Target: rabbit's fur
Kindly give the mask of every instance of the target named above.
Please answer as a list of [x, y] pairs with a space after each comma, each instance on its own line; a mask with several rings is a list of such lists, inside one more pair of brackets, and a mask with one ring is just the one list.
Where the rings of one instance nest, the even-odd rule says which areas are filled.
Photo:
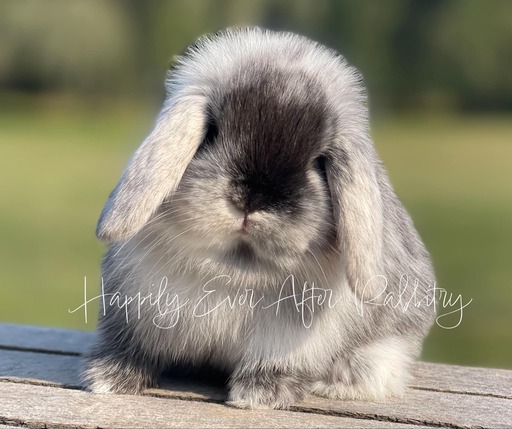
[[[433, 290], [435, 280], [429, 257], [408, 215], [394, 193], [369, 136], [366, 100], [362, 81], [356, 70], [335, 52], [298, 35], [251, 28], [229, 30], [201, 38], [178, 59], [165, 80], [168, 95], [153, 131], [136, 151], [107, 202], [98, 224], [97, 237], [111, 243], [102, 265], [105, 300], [98, 323], [98, 341], [86, 357], [84, 381], [92, 392], [138, 393], [145, 388], [156, 385], [160, 374], [172, 364], [213, 367], [229, 373], [229, 403], [238, 407], [286, 407], [310, 393], [341, 399], [379, 399], [402, 394], [409, 370], [434, 319]], [[118, 305], [125, 299], [134, 299], [129, 306]], [[397, 303], [411, 301], [407, 309]], [[134, 304], [146, 297], [141, 306]]]

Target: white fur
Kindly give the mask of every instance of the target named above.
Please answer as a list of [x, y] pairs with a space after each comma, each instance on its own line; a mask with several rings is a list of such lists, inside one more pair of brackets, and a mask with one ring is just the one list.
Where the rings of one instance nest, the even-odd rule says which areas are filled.
[[[120, 181], [107, 202], [98, 225], [98, 237], [112, 243], [106, 257], [103, 273], [108, 292], [130, 297], [155, 295], [165, 278], [169, 299], [177, 298], [182, 307], [164, 315], [157, 305], [130, 306], [126, 313], [108, 307], [99, 324], [100, 340], [90, 353], [84, 377], [93, 392], [117, 391], [140, 392], [165, 365], [177, 362], [214, 365], [231, 373], [230, 405], [240, 407], [286, 407], [310, 391], [328, 397], [344, 399], [380, 399], [402, 393], [408, 377], [408, 365], [418, 355], [421, 342], [433, 320], [433, 309], [413, 308], [403, 314], [396, 308], [360, 304], [361, 300], [372, 298], [378, 293], [378, 282], [367, 284], [377, 274], [390, 279], [389, 291], [397, 292], [396, 279], [404, 272], [419, 279], [424, 290], [435, 280], [427, 254], [409, 218], [395, 196], [368, 135], [368, 116], [364, 91], [359, 74], [334, 52], [298, 35], [247, 29], [227, 31], [216, 37], [203, 37], [178, 61], [166, 80], [168, 96], [154, 129], [130, 161]], [[297, 112], [310, 106], [308, 83], [318, 89], [320, 108], [327, 118], [318, 150], [327, 160], [325, 167], [328, 185], [310, 161], [304, 163], [303, 189], [306, 194], [296, 201], [296, 214], [262, 209], [245, 215], [231, 199], [233, 176], [228, 162], [245, 150], [235, 138], [224, 138], [228, 143], [197, 153], [206, 132], [209, 115], [218, 115], [227, 96], [261, 76], [283, 76], [275, 114], [292, 99]], [[295, 282], [296, 292], [301, 293], [305, 285], [324, 289], [333, 297], [302, 319], [305, 308], [297, 308], [292, 298], [271, 306], [291, 290], [290, 275]], [[230, 251], [246, 240], [255, 256], [250, 264], [229, 255]], [[252, 290], [256, 300], [262, 297], [262, 304], [253, 308], [248, 303], [229, 306], [225, 301]], [[245, 217], [249, 216], [250, 233], [242, 239], [239, 232]], [[252, 120], [240, 111], [236, 121]], [[301, 118], [290, 118], [299, 125]]]
[[410, 366], [412, 362], [412, 358], [415, 354], [411, 348], [409, 342], [395, 338], [390, 338], [370, 344], [355, 351], [354, 355], [364, 363], [366, 370], [363, 377], [356, 383], [351, 383], [350, 364], [347, 365], [347, 370], [342, 380], [332, 383], [322, 381], [314, 383], [312, 393], [332, 399], [374, 401], [381, 401], [391, 397], [401, 397], [405, 392], [405, 387], [410, 378]]

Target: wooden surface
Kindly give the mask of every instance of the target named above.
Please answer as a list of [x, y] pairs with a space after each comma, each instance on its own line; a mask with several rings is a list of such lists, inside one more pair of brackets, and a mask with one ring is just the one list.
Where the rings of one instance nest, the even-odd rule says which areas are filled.
[[11, 427], [47, 428], [131, 428], [198, 427], [326, 427], [353, 428], [409, 428], [436, 427], [459, 428], [512, 428], [512, 371], [420, 363], [414, 367], [415, 379], [411, 384], [405, 398], [378, 403], [347, 401], [333, 401], [311, 396], [288, 411], [266, 410], [238, 410], [223, 405], [227, 393], [222, 389], [211, 385], [183, 380], [164, 380], [160, 389], [148, 389], [143, 396], [119, 395], [96, 395], [81, 391], [79, 382], [80, 354], [90, 346], [94, 333], [4, 324], [0, 324], [0, 429]]

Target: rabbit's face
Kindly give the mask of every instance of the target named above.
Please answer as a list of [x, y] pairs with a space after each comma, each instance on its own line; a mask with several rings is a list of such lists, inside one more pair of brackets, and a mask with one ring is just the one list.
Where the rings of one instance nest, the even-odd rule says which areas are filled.
[[175, 194], [164, 203], [165, 222], [178, 245], [196, 255], [201, 254], [211, 258], [243, 264], [265, 261], [278, 264], [287, 261], [300, 261], [300, 255], [332, 249], [335, 233], [323, 154], [327, 147], [329, 128], [326, 103], [321, 93], [312, 82], [299, 74], [295, 76], [259, 71], [257, 80], [244, 75], [228, 89], [212, 97], [208, 104], [208, 118], [202, 143], [186, 170]]

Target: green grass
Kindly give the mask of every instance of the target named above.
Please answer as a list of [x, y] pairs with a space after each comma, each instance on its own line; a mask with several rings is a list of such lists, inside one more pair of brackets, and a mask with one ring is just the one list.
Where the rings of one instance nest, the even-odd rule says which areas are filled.
[[[1, 181], [0, 210], [0, 261], [0, 321], [94, 330], [97, 306], [89, 308], [89, 323], [85, 325], [83, 312], [69, 314], [67, 309], [77, 307], [83, 301], [83, 278], [87, 275], [90, 297], [98, 292], [99, 266], [103, 247], [95, 240], [94, 231], [97, 217], [109, 192], [114, 185], [131, 153], [151, 127], [154, 109], [130, 104], [95, 108], [79, 108], [74, 105], [45, 103], [29, 108], [23, 103], [0, 106], [0, 177]], [[512, 298], [512, 248], [512, 201], [511, 197], [512, 117], [448, 117], [410, 116], [378, 120], [373, 127], [373, 136], [398, 194], [413, 216], [417, 227], [432, 255], [438, 276], [438, 285], [473, 302], [465, 310], [462, 324], [452, 331], [434, 327], [426, 343], [424, 357], [428, 360], [485, 366], [512, 367], [512, 317], [510, 313]]]
[[[510, 262], [512, 254], [512, 171], [510, 167], [512, 156], [512, 122], [510, 117], [449, 117], [441, 118], [416, 117], [398, 119], [376, 124], [374, 131], [375, 140], [398, 194], [410, 212], [432, 256], [437, 274], [438, 286], [463, 297], [464, 302], [473, 301], [465, 310], [461, 326], [449, 331], [435, 326], [428, 339], [424, 351], [425, 360], [485, 366], [512, 367], [512, 317], [510, 311], [512, 300], [512, 266]], [[440, 313], [448, 311], [440, 308]]]
[[96, 308], [92, 306], [89, 325], [85, 325], [83, 315], [69, 314], [67, 310], [78, 306], [82, 299], [83, 279], [87, 276], [90, 290], [95, 293], [99, 280], [99, 265], [103, 248], [96, 240], [94, 234], [96, 219], [109, 192], [133, 149], [151, 126], [151, 120], [136, 109], [117, 106], [113, 108], [81, 109], [71, 106], [49, 106], [45, 104], [37, 108], [9, 110], [4, 106], [0, 114], [0, 139], [2, 150], [0, 169], [2, 188], [0, 202], [0, 231], [2, 239], [0, 281], [1, 285], [0, 316], [5, 321], [88, 329], [94, 329]]

